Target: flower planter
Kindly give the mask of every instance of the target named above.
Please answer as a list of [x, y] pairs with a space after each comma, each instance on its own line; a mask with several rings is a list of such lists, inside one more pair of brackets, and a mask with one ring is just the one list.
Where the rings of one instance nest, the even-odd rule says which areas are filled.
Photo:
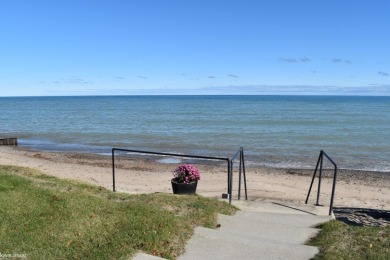
[[184, 194], [188, 195], [195, 194], [197, 185], [197, 181], [196, 181], [189, 183], [180, 183], [176, 182], [175, 178], [171, 180], [171, 182], [174, 195], [175, 194]]

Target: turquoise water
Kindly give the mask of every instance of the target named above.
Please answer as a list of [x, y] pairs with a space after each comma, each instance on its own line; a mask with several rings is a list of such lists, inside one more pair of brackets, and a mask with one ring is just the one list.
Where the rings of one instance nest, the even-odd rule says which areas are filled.
[[123, 147], [134, 149], [230, 157], [240, 146], [244, 146], [248, 163], [272, 167], [314, 168], [320, 149], [325, 150], [338, 164], [340, 168], [359, 169], [381, 171], [390, 171], [390, 97], [293, 96], [97, 96], [95, 97], [28, 97], [0, 98], [1, 123], [0, 128], [0, 137], [18, 137], [22, 146], [40, 150], [81, 151], [96, 153], [109, 154], [112, 147]]

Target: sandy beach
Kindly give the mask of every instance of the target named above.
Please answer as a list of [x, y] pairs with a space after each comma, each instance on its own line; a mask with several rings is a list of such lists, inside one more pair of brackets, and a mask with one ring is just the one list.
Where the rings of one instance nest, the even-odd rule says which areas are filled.
[[[68, 152], [53, 152], [31, 151], [18, 147], [0, 146], [0, 165], [22, 166], [36, 169], [46, 174], [61, 178], [74, 179], [100, 186], [112, 190], [112, 165], [111, 156], [96, 155], [92, 154]], [[273, 199], [300, 202], [304, 203], [310, 184], [315, 165], [313, 165], [313, 170], [287, 169], [273, 169], [250, 166], [246, 168], [248, 195], [249, 200], [261, 199], [268, 200]], [[390, 210], [390, 173], [344, 170], [339, 170], [334, 203], [334, 207], [349, 207]], [[159, 192], [172, 193], [171, 185], [172, 173], [176, 166], [180, 164], [159, 162], [155, 159], [125, 158], [121, 157], [116, 159], [116, 191], [134, 194], [151, 193]], [[216, 197], [220, 198], [222, 194], [227, 192], [227, 174], [226, 165], [196, 164], [201, 172], [201, 179], [198, 184], [197, 194], [208, 197]], [[322, 182], [320, 204], [329, 205], [332, 183], [332, 179], [326, 174]], [[233, 198], [237, 199], [238, 177], [238, 169], [234, 171]], [[317, 185], [318, 181], [316, 178], [310, 198], [309, 203], [314, 204], [316, 199]], [[244, 199], [244, 193], [242, 188], [242, 199]]]

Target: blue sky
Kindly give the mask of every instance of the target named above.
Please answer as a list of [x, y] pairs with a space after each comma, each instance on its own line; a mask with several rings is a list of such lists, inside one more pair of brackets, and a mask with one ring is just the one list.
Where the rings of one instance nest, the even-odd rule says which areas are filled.
[[15, 0], [0, 2], [0, 96], [164, 94], [342, 94], [365, 95], [390, 95], [390, 14], [390, 0], [365, 1], [333, 0], [327, 1], [237, 1], [191, 1], [152, 0], [128, 1], [113, 0], [109, 1], [68, 0], [46, 1]]

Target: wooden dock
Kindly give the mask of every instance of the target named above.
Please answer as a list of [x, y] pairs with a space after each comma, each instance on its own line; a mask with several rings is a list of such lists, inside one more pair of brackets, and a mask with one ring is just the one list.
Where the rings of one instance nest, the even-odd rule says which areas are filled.
[[0, 145], [14, 145], [14, 146], [18, 145], [18, 143], [17, 138], [0, 138]]

